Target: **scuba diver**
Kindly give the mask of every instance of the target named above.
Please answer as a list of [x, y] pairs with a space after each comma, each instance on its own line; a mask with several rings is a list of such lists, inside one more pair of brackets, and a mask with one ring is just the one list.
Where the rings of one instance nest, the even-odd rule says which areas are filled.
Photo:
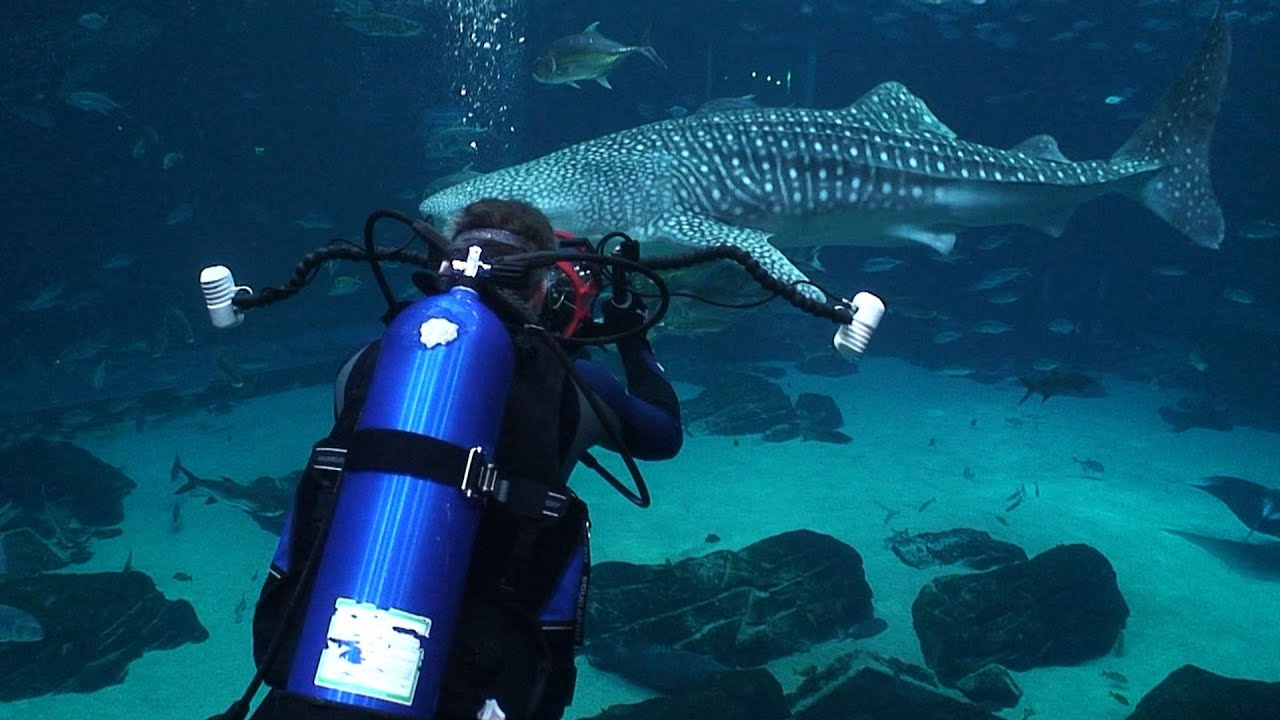
[[[566, 485], [579, 462], [593, 470], [634, 504], [647, 508], [650, 498], [634, 458], [657, 460], [675, 457], [683, 442], [679, 402], [645, 335], [668, 309], [671, 294], [658, 271], [729, 258], [767, 290], [810, 313], [839, 323], [834, 347], [858, 358], [885, 310], [869, 292], [832, 304], [820, 303], [773, 277], [742, 249], [724, 246], [639, 263], [637, 242], [621, 233], [608, 234], [596, 245], [555, 232], [544, 213], [523, 202], [488, 198], [465, 207], [447, 240], [428, 223], [392, 210], [375, 211], [365, 222], [363, 249], [341, 240], [304, 256], [285, 286], [254, 291], [237, 285], [226, 266], [206, 267], [199, 276], [213, 325], [227, 329], [243, 321], [243, 312], [294, 296], [332, 259], [367, 261], [388, 306], [385, 333], [342, 365], [335, 384], [335, 421], [329, 436], [314, 444], [252, 618], [255, 675], [242, 696], [215, 720], [244, 720], [263, 681], [271, 687], [253, 719], [559, 720], [572, 699], [576, 682], [575, 649], [582, 644], [590, 562], [587, 506]], [[430, 246], [428, 252], [374, 246], [373, 227], [381, 218], [401, 221]], [[413, 302], [396, 300], [379, 265], [387, 261], [419, 266], [412, 279], [424, 297]], [[634, 491], [616, 478], [589, 453], [595, 445], [618, 453], [632, 476]], [[585, 354], [587, 345], [616, 345], [626, 384]], [[627, 274], [643, 275], [656, 291], [657, 306], [649, 311]], [[614, 254], [603, 253], [612, 238], [622, 238]]]
[[[571, 700], [575, 682], [574, 651], [580, 639], [580, 606], [554, 624], [539, 619], [570, 563], [586, 564], [587, 506], [566, 487], [569, 475], [589, 447], [612, 445], [604, 423], [612, 424], [631, 453], [639, 459], [657, 460], [675, 457], [683, 441], [678, 399], [643, 334], [626, 336], [617, 343], [626, 379], [625, 387], [603, 366], [581, 355], [572, 365], [587, 386], [579, 389], [545, 344], [517, 335], [515, 371], [499, 433], [496, 469], [513, 481], [507, 502], [485, 501], [449, 660], [435, 715], [439, 720], [473, 720], [489, 701], [510, 720], [556, 720]], [[456, 247], [479, 246], [489, 258], [557, 249], [559, 242], [545, 214], [520, 201], [485, 199], [468, 206], [457, 220], [453, 242]], [[381, 344], [377, 341], [361, 350], [342, 367], [335, 387], [335, 425], [320, 447], [347, 446], [360, 414]], [[253, 718], [367, 718], [363, 712], [321, 704], [283, 691], [285, 667], [266, 675], [272, 688]], [[255, 659], [261, 661], [267, 643], [279, 628], [281, 607], [292, 589], [282, 568], [273, 567], [263, 588], [254, 618]], [[645, 322], [645, 305], [636, 292], [603, 304], [603, 332], [623, 334]], [[560, 271], [554, 268], [531, 274], [519, 294], [535, 315], [564, 300], [554, 286]], [[316, 486], [319, 473], [310, 468], [301, 481], [295, 509], [314, 506], [323, 488]], [[290, 552], [296, 557], [310, 552], [311, 529], [294, 515]], [[601, 419], [586, 400], [588, 391], [603, 399], [609, 413]], [[585, 577], [585, 567], [571, 576]]]

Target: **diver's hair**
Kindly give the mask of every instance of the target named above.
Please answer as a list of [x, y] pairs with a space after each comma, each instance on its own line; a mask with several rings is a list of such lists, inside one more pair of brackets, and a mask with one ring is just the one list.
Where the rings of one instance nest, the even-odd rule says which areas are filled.
[[557, 249], [558, 242], [551, 224], [546, 215], [530, 204], [517, 200], [487, 198], [471, 203], [463, 209], [454, 226], [454, 235], [473, 229], [492, 228], [503, 230], [519, 235], [531, 244], [529, 251], [549, 251]]
[[[471, 230], [494, 229], [506, 231], [519, 236], [529, 243], [530, 247], [524, 251], [505, 244], [495, 243], [485, 245], [486, 254], [494, 258], [521, 252], [552, 251], [558, 249], [559, 243], [549, 219], [537, 208], [522, 201], [509, 199], [485, 198], [467, 205], [460, 214], [454, 225], [454, 237]], [[533, 298], [543, 286], [544, 273], [530, 273], [527, 285], [522, 290], [522, 294], [526, 299]]]

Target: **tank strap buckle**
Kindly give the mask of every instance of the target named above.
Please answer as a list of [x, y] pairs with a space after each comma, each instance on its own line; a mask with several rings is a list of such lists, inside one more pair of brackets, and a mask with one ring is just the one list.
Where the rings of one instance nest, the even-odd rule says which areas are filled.
[[344, 468], [347, 451], [345, 447], [333, 447], [317, 444], [312, 450], [308, 465], [315, 470], [329, 472], [340, 473]]
[[488, 462], [482, 448], [477, 446], [468, 450], [460, 487], [469, 499], [481, 495], [493, 494], [498, 484], [498, 473], [496, 467]]
[[573, 496], [565, 490], [557, 490], [547, 485], [524, 478], [515, 480], [501, 477], [497, 479], [498, 486], [492, 497], [506, 505], [513, 514], [524, 517], [537, 518], [558, 518], [564, 515]]

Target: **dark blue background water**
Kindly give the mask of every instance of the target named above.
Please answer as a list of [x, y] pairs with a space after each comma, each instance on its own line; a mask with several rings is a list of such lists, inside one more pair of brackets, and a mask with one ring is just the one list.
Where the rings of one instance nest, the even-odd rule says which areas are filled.
[[[336, 233], [353, 237], [368, 210], [389, 205], [411, 211], [429, 179], [465, 163], [484, 171], [697, 106], [709, 98], [754, 94], [762, 104], [842, 106], [885, 79], [902, 81], [965, 139], [1005, 148], [1037, 132], [1051, 132], [1072, 159], [1107, 157], [1125, 138], [1199, 45], [1211, 3], [1005, 2], [927, 6], [908, 0], [593, 3], [537, 1], [524, 4], [529, 51], [598, 20], [602, 32], [621, 41], [636, 41], [651, 25], [653, 45], [670, 68], [664, 71], [635, 56], [610, 76], [614, 89], [536, 85], [526, 71], [506, 80], [524, 105], [513, 117], [516, 133], [485, 138], [479, 153], [447, 167], [429, 167], [422, 154], [422, 117], [454, 107], [446, 9], [441, 2], [378, 4], [426, 24], [425, 33], [408, 39], [365, 37], [339, 24], [325, 2], [136, 2], [107, 7], [84, 3], [8, 0], [0, 10], [4, 62], [0, 207], [7, 225], [0, 255], [9, 301], [0, 302], [0, 320], [9, 339], [5, 372], [11, 386], [66, 385], [76, 390], [44, 390], [29, 401], [65, 403], [77, 396], [90, 369], [57, 362], [67, 345], [96, 328], [110, 327], [112, 367], [139, 363], [122, 346], [153, 331], [165, 306], [180, 307], [196, 321], [197, 347], [264, 342], [295, 332], [373, 321], [381, 308], [373, 292], [332, 299], [319, 290], [292, 307], [255, 319], [230, 340], [203, 326], [194, 275], [202, 264], [225, 261], [256, 285], [282, 281], [298, 255]], [[862, 277], [857, 267], [875, 252], [831, 249], [822, 258], [839, 289], [911, 295], [973, 321], [993, 313], [962, 288], [986, 270], [1008, 265], [1032, 266], [1036, 288], [1000, 316], [1039, 334], [1010, 333], [994, 344], [940, 348], [927, 341], [933, 331], [890, 322], [876, 349], [937, 366], [956, 359], [997, 372], [1016, 372], [1044, 351], [1044, 323], [1065, 316], [1083, 324], [1072, 359], [1082, 366], [1138, 372], [1134, 358], [1171, 338], [1215, 350], [1210, 377], [1188, 379], [1249, 410], [1256, 423], [1276, 398], [1280, 351], [1275, 243], [1234, 236], [1250, 220], [1280, 217], [1271, 183], [1280, 161], [1274, 134], [1280, 115], [1273, 84], [1280, 71], [1274, 2], [1231, 2], [1235, 54], [1212, 159], [1215, 185], [1228, 220], [1228, 240], [1217, 253], [1198, 249], [1126, 199], [1106, 198], [1083, 207], [1061, 240], [1013, 228], [1009, 245], [964, 267], [949, 267], [913, 254], [909, 271]], [[72, 108], [60, 98], [70, 71], [88, 78], [71, 88], [105, 92], [124, 107], [107, 116]], [[37, 312], [20, 312], [16, 305], [57, 281], [85, 300]], [[306, 232], [292, 222], [313, 211], [334, 219], [333, 231]], [[1153, 265], [1178, 264], [1191, 272], [1174, 285], [1151, 274]], [[81, 13], [94, 10], [110, 16], [107, 27], [95, 33], [76, 24]], [[146, 126], [161, 138], [141, 160], [130, 153]], [[791, 75], [790, 91], [750, 79], [752, 71]], [[191, 221], [167, 226], [166, 215], [183, 201], [196, 204]], [[1246, 286], [1256, 300], [1246, 307], [1221, 300], [1220, 292]], [[133, 260], [125, 269], [102, 270], [103, 260], [123, 251]], [[170, 149], [184, 154], [183, 164], [163, 171], [159, 158]], [[961, 237], [962, 251], [982, 234]]]

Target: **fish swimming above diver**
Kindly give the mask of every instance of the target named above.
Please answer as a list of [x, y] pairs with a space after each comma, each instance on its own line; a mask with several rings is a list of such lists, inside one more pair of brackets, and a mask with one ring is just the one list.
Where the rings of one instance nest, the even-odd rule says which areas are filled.
[[426, 197], [418, 209], [445, 227], [466, 204], [484, 197], [509, 197], [527, 201], [546, 212], [554, 224], [589, 238], [619, 229], [644, 242], [701, 247], [731, 245], [743, 248], [783, 283], [805, 282], [806, 277], [778, 248], [829, 245], [894, 246], [920, 242], [946, 254], [954, 246], [958, 229], [1019, 223], [1058, 236], [1079, 203], [1112, 192], [1136, 199], [1198, 245], [1215, 248], [1223, 241], [1223, 218], [1209, 178], [1209, 143], [1225, 84], [1231, 46], [1226, 22], [1220, 10], [1212, 21], [1199, 52], [1149, 116], [1109, 160], [1068, 161], [1051, 136], [1037, 135], [1007, 151], [964, 140], [935, 117], [925, 103], [897, 82], [884, 82], [845, 109], [747, 108], [696, 114], [644, 125], [573, 145], [536, 159], [474, 178]]
[[1261, 533], [1280, 538], [1280, 488], [1267, 487], [1242, 478], [1231, 476], [1209, 476], [1188, 484], [1205, 491], [1222, 501], [1250, 531], [1246, 539], [1255, 532]]
[[651, 46], [647, 32], [637, 45], [629, 46], [608, 38], [598, 31], [599, 22], [594, 22], [583, 31], [557, 39], [541, 51], [533, 64], [533, 76], [538, 82], [546, 84], [566, 84], [576, 88], [579, 80], [593, 80], [607, 89], [612, 89], [606, 75], [619, 63], [635, 52], [643, 55], [662, 68], [668, 67]]

